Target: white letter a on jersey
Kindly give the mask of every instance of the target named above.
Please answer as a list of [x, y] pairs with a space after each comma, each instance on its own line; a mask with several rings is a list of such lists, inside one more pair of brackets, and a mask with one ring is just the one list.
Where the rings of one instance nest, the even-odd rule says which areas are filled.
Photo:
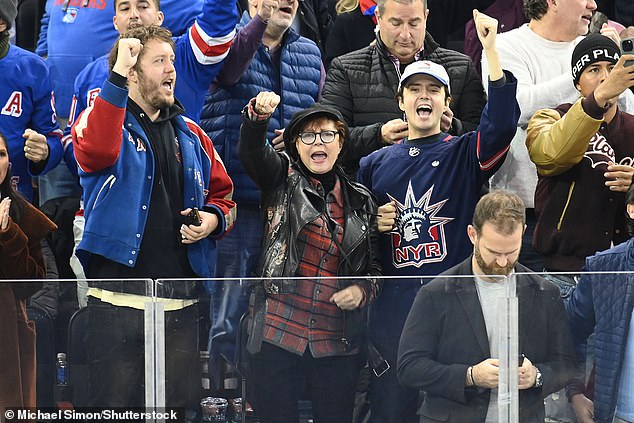
[[2, 109], [1, 114], [10, 116], [15, 117], [20, 117], [22, 113], [22, 93], [19, 91], [14, 91]]

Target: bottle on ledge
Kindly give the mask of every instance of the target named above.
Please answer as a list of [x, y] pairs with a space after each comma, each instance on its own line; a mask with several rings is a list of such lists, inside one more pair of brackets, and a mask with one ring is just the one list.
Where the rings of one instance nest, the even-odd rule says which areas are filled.
[[66, 354], [62, 352], [57, 354], [56, 367], [56, 385], [61, 386], [68, 386], [68, 364], [66, 360]]

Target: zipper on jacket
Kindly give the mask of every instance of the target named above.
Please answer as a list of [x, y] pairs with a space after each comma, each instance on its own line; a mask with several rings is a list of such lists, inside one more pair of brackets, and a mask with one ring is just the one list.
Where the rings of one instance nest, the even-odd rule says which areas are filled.
[[350, 352], [352, 348], [351, 344], [345, 336], [346, 320], [346, 312], [342, 310], [342, 327], [343, 335], [341, 339], [341, 341], [344, 345], [344, 349], [346, 352]]
[[575, 185], [575, 181], [573, 181], [570, 186], [568, 195], [561, 215], [557, 225], [557, 230], [560, 231], [561, 229], [562, 223], [567, 211], [568, 205], [569, 207], [570, 202], [574, 189]]

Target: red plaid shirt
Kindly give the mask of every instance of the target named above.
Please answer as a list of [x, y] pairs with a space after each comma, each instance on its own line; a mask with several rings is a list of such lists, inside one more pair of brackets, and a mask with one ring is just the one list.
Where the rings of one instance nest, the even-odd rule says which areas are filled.
[[[339, 249], [333, 239], [327, 223], [327, 218], [340, 244], [343, 237], [344, 214], [341, 187], [338, 178], [334, 187], [326, 197], [326, 215], [322, 215], [305, 226], [298, 236], [297, 243], [301, 256], [296, 276], [301, 277], [317, 277], [325, 279], [314, 280], [310, 279], [298, 280], [294, 294], [269, 295], [267, 299], [267, 310], [264, 337], [265, 341], [299, 355], [303, 355], [308, 345], [314, 358], [355, 353], [357, 351], [346, 351], [346, 345], [342, 342], [343, 334], [343, 312], [334, 303], [328, 302], [332, 295], [339, 290], [336, 280], [329, 277], [336, 277], [339, 263]], [[321, 187], [318, 181], [311, 180], [315, 186]]]

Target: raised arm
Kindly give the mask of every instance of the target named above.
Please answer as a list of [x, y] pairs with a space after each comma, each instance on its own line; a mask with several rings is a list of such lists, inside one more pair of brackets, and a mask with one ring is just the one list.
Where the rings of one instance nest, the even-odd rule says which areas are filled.
[[266, 191], [277, 187], [287, 176], [289, 161], [288, 157], [283, 153], [277, 153], [272, 146], [267, 143], [266, 135], [270, 116], [277, 107], [280, 101], [280, 96], [272, 92], [260, 92], [255, 99], [250, 100], [243, 113], [243, 121], [240, 131], [240, 137], [238, 143], [238, 153], [241, 162], [247, 172], [261, 190]]
[[237, 83], [248, 68], [254, 56], [262, 42], [262, 38], [267, 26], [268, 21], [275, 10], [279, 5], [279, 0], [259, 0], [256, 15], [245, 25], [239, 29], [232, 44], [223, 66], [216, 78], [216, 84], [223, 86], [231, 86]]
[[578, 101], [562, 116], [558, 111], [550, 109], [543, 109], [536, 112], [529, 122], [527, 132], [526, 144], [531, 159], [535, 164], [540, 175], [545, 176], [553, 176], [563, 173], [581, 161], [593, 136], [597, 133], [609, 109], [614, 107], [620, 94], [634, 84], [634, 70], [624, 66], [624, 62], [632, 55], [624, 55], [619, 60], [606, 79], [589, 96]]
[[515, 133], [520, 113], [516, 98], [517, 81], [511, 73], [505, 73], [502, 69], [496, 44], [497, 34], [497, 20], [475, 10], [473, 11], [477, 34], [483, 46], [483, 53], [491, 63], [488, 75], [489, 97], [487, 104], [484, 109], [477, 132], [477, 141], [475, 147], [480, 170], [488, 177], [494, 173], [501, 165], [510, 146], [511, 141]]
[[141, 47], [140, 40], [132, 38], [120, 39], [117, 58], [109, 79], [97, 97], [93, 106], [85, 110], [80, 116], [78, 121], [72, 129], [73, 144], [75, 156], [79, 166], [86, 172], [94, 172], [99, 171], [114, 164], [118, 158], [121, 146], [122, 132], [128, 96], [128, 91], [125, 86], [129, 70], [136, 64]]
[[185, 82], [196, 89], [206, 90], [220, 70], [220, 64], [227, 56], [231, 45], [236, 33], [235, 28], [237, 20], [237, 9], [234, 2], [223, 0], [205, 0], [202, 11], [194, 23], [184, 35], [178, 38], [176, 50], [176, 66], [179, 79], [179, 83]]

